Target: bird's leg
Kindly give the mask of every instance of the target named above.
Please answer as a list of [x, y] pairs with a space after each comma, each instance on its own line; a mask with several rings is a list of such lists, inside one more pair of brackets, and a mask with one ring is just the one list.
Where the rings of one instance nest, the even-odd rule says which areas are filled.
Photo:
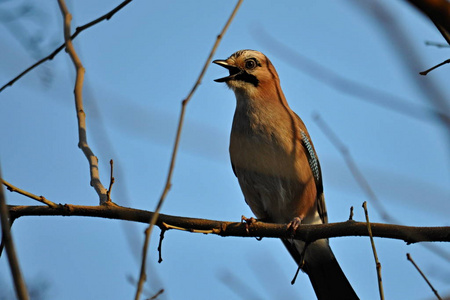
[[251, 225], [257, 222], [258, 221], [254, 218], [253, 217], [249, 218], [248, 218], [243, 215], [241, 217], [241, 223], [245, 223], [245, 226], [247, 234], [250, 235], [249, 229], [249, 225]]
[[296, 231], [301, 224], [302, 223], [302, 219], [299, 217], [295, 217], [292, 221], [287, 224], [287, 230], [291, 231], [292, 233], [292, 235], [294, 235]]
[[241, 223], [245, 223], [244, 222], [248, 224], [252, 224], [257, 222], [258, 220], [253, 217], [249, 218], [248, 218], [243, 215], [241, 217]]
[[[265, 219], [256, 219], [252, 217], [250, 218], [246, 218], [243, 214], [241, 217], [241, 223], [244, 223], [245, 221], [246, 231], [249, 236], [250, 234], [249, 229], [249, 225], [251, 225], [257, 222], [264, 222], [267, 220]], [[254, 237], [259, 241], [261, 241], [263, 237]]]
[[257, 219], [253, 218], [254, 217], [248, 218], [243, 215], [241, 217], [241, 223], [245, 223], [246, 230], [247, 234], [249, 234], [250, 236], [249, 229], [249, 225], [251, 225], [257, 222]]

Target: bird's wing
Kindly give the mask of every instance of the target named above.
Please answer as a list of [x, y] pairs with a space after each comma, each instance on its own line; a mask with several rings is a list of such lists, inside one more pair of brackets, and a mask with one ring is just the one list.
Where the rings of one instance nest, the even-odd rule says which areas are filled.
[[315, 151], [314, 147], [307, 134], [301, 129], [300, 129], [302, 145], [304, 146], [309, 165], [313, 174], [316, 186], [317, 191], [318, 211], [323, 223], [327, 223], [328, 221], [327, 212], [324, 198], [323, 189], [323, 185], [321, 169], [320, 164]]

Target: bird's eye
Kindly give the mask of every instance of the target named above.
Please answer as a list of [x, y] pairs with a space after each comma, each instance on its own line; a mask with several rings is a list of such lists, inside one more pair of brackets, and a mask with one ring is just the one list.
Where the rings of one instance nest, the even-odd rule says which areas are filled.
[[254, 69], [256, 66], [257, 65], [255, 60], [254, 59], [250, 59], [246, 61], [245, 64], [245, 68], [248, 69]]

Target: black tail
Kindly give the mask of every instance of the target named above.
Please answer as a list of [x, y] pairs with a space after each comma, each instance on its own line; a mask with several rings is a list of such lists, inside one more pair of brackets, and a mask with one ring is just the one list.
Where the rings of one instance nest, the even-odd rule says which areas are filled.
[[[326, 240], [319, 240], [309, 245], [306, 252], [303, 269], [308, 275], [312, 284], [318, 300], [357, 300], [359, 299], [346, 277], [339, 265], [333, 253]], [[304, 243], [299, 241], [291, 242], [283, 239], [283, 242], [297, 263], [298, 264], [302, 264], [301, 252], [298, 250], [303, 248]]]

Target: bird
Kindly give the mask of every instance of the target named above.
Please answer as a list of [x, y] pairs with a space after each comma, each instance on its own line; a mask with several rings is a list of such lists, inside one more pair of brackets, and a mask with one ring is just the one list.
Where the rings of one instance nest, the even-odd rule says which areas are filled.
[[[246, 202], [258, 220], [274, 223], [282, 223], [294, 230], [303, 224], [324, 224], [329, 221], [325, 204], [321, 169], [315, 149], [305, 124], [289, 106], [281, 88], [279, 77], [272, 63], [262, 52], [246, 49], [237, 51], [226, 59], [214, 60], [213, 63], [225, 68], [229, 71], [229, 75], [214, 81], [225, 84], [235, 93], [236, 105], [230, 138], [229, 152], [233, 171], [237, 178]], [[329, 245], [328, 239], [321, 239], [308, 244], [302, 241], [287, 238], [282, 241], [298, 265], [308, 275], [318, 300], [341, 299], [350, 300], [359, 299], [338, 263]]]

